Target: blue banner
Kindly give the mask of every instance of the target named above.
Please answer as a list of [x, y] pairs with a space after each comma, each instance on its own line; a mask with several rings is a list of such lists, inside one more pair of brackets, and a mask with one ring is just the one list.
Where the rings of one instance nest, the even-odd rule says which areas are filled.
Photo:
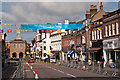
[[21, 24], [21, 30], [27, 29], [34, 30], [36, 32], [37, 29], [49, 30], [50, 29], [54, 30], [61, 29], [83, 29], [84, 27], [84, 25], [82, 24]]

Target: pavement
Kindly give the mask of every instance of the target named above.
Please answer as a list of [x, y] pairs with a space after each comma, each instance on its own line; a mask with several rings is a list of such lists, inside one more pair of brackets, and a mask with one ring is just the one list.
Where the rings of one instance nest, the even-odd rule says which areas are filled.
[[17, 68], [17, 66], [8, 66], [2, 69], [2, 80], [9, 80]]
[[24, 80], [35, 80], [35, 72], [37, 71], [39, 79], [40, 80], [109, 80], [107, 79], [112, 80], [120, 80], [117, 78], [112, 78], [102, 75], [98, 74], [85, 71], [81, 70], [79, 70], [63, 66], [61, 66], [54, 64], [47, 63], [41, 62], [37, 62], [39, 63], [33, 63], [32, 65], [33, 71], [30, 70], [30, 66], [29, 68], [25, 63], [24, 66]]

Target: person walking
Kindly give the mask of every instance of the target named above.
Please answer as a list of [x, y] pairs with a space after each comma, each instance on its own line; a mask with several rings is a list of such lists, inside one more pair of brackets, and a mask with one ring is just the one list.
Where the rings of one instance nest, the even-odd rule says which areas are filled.
[[101, 61], [102, 70], [104, 67], [104, 62], [105, 60], [103, 55]]

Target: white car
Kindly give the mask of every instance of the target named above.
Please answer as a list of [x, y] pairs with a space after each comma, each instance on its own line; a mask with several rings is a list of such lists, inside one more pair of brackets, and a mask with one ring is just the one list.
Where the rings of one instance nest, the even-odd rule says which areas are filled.
[[41, 57], [37, 56], [36, 55], [36, 59], [39, 59]]
[[54, 58], [50, 58], [50, 63], [55, 63], [56, 61], [56, 59]]

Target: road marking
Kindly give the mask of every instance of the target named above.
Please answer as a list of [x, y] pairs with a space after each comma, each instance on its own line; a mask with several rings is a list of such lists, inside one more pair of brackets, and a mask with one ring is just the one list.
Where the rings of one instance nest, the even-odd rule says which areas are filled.
[[[49, 65], [48, 68], [50, 68], [54, 70], [55, 70], [59, 71], [57, 72], [66, 73], [60, 70], [54, 69], [56, 68], [51, 68]], [[68, 75], [75, 78], [77, 77], [71, 74], [67, 73], [65, 74]]]
[[72, 77], [76, 78], [76, 76], [66, 73], [68, 75]]
[[48, 68], [51, 68], [49, 65]]
[[51, 69], [55, 70], [57, 69], [53, 68]]
[[35, 71], [32, 72], [35, 74]]
[[64, 73], [63, 71], [59, 70], [58, 69], [59, 72]]
[[26, 71], [31, 71], [29, 70], [23, 70]]

